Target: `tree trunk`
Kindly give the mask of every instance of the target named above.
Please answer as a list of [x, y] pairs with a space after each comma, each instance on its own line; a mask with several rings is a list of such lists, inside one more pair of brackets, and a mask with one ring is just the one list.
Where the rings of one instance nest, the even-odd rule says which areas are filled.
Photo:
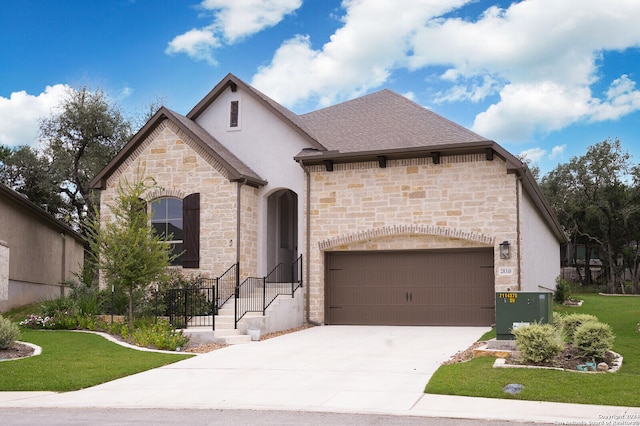
[[592, 276], [590, 267], [590, 263], [592, 251], [592, 245], [590, 241], [585, 242], [585, 285], [590, 286], [592, 283]]
[[128, 312], [128, 316], [129, 326], [133, 328], [133, 294], [134, 290], [130, 288], [129, 293], [129, 299]]
[[578, 245], [577, 240], [574, 233], [574, 236], [572, 242], [572, 261], [576, 271], [578, 278], [579, 283], [582, 285], [583, 283], [583, 276], [578, 263], [577, 258], [577, 249]]
[[616, 293], [616, 266], [615, 262], [613, 258], [613, 249], [610, 242], [608, 242], [607, 245], [608, 274], [607, 281], [608, 291], [611, 295]]

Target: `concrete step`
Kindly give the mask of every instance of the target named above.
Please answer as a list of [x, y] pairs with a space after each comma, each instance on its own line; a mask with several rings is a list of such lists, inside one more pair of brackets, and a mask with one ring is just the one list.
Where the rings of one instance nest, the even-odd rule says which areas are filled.
[[251, 342], [251, 336], [245, 334], [241, 334], [239, 330], [235, 329], [212, 330], [210, 327], [196, 327], [183, 330], [184, 334], [190, 337], [191, 344], [200, 345], [211, 343], [218, 343], [231, 345]]

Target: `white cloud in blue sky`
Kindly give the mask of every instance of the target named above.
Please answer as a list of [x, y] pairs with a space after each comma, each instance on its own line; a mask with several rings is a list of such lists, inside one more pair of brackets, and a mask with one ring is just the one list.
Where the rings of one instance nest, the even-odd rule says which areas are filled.
[[31, 141], [37, 141], [39, 129], [37, 124], [41, 118], [50, 116], [55, 107], [67, 96], [70, 87], [62, 84], [58, 84], [53, 86], [47, 86], [43, 92], [37, 96], [31, 95], [23, 91], [15, 92], [8, 98], [0, 97], [0, 144], [10, 146], [24, 145]]
[[[192, 3], [166, 2], [150, 7], [149, 2], [98, 2], [86, 8], [44, 4], [37, 8], [28, 2], [15, 3], [9, 15], [0, 15], [0, 144], [30, 143], [37, 131], [37, 119], [46, 111], [57, 86], [99, 86], [132, 109], [159, 98], [167, 99], [170, 107], [185, 114], [227, 72], [234, 73], [295, 112], [306, 112], [387, 87], [505, 146], [509, 150], [550, 165], [586, 151], [587, 145], [618, 136], [640, 155], [640, 91], [638, 87], [640, 54], [639, 0], [482, 0], [196, 0]], [[30, 16], [26, 26], [12, 15]], [[43, 25], [58, 30], [45, 33], [39, 30]]]
[[278, 24], [286, 15], [294, 11], [302, 5], [302, 0], [244, 0], [240, 1], [218, 0], [204, 0], [198, 7], [206, 15], [211, 14], [213, 22], [200, 28], [195, 28], [177, 36], [170, 41], [166, 49], [167, 54], [183, 53], [197, 61], [204, 61], [212, 65], [219, 64], [215, 58], [215, 50], [222, 47], [226, 44], [231, 44]]

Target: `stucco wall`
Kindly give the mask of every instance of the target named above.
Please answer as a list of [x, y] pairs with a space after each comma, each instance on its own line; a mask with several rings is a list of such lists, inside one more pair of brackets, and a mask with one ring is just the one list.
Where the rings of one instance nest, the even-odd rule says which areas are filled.
[[[506, 171], [505, 163], [499, 157], [489, 162], [480, 154], [442, 157], [439, 165], [426, 158], [406, 160], [388, 161], [386, 168], [380, 168], [377, 162], [344, 164], [335, 164], [333, 172], [328, 172], [321, 166], [311, 167], [311, 207], [310, 216], [311, 224], [310, 307], [311, 319], [322, 322], [324, 317], [324, 252], [330, 250], [388, 250], [475, 247], [493, 247], [497, 291], [517, 288], [517, 239], [516, 177]], [[500, 259], [498, 244], [504, 240], [511, 241], [511, 259]]]
[[84, 250], [83, 242], [61, 226], [57, 226], [48, 220], [44, 220], [42, 216], [3, 197], [0, 206], [0, 222], [11, 225], [0, 228], [0, 239], [2, 243], [3, 276], [0, 286], [0, 310], [5, 310], [36, 301], [59, 296], [64, 290], [64, 282], [74, 278], [74, 274], [82, 269]]
[[[258, 253], [257, 260], [258, 276], [268, 273], [267, 254], [269, 248], [267, 244], [267, 200], [269, 195], [280, 189], [289, 189], [296, 193], [299, 201], [303, 198], [304, 188], [304, 171], [293, 159], [301, 150], [311, 145], [283, 121], [277, 118], [272, 112], [238, 86], [237, 92], [233, 92], [228, 88], [195, 120], [198, 123], [268, 183], [258, 190]], [[230, 102], [236, 100], [240, 102], [240, 121], [238, 128], [229, 128]], [[303, 247], [304, 222], [298, 219], [298, 248]], [[303, 218], [303, 204], [298, 202], [298, 218]]]
[[[237, 248], [237, 215], [238, 183], [229, 181], [226, 171], [214, 158], [199, 148], [197, 144], [167, 119], [146, 138], [129, 158], [108, 180], [106, 189], [101, 192], [102, 220], [111, 220], [108, 205], [112, 203], [116, 194], [119, 179], [133, 180], [142, 173], [146, 176], [156, 178], [159, 188], [150, 190], [146, 195], [148, 202], [160, 197], [169, 196], [181, 198], [196, 192], [200, 192], [200, 269], [183, 269], [185, 273], [202, 275], [213, 278], [221, 274], [236, 262]], [[241, 197], [242, 219], [244, 223], [242, 234], [242, 244], [249, 254], [243, 263], [243, 275], [254, 268], [249, 259], [255, 251], [256, 239], [256, 189], [246, 186], [241, 186]]]
[[556, 239], [550, 231], [529, 197], [525, 193], [521, 201], [522, 214], [522, 224], [521, 229], [522, 243], [523, 269], [522, 291], [546, 291], [550, 289], [555, 289], [555, 281], [560, 273], [560, 246]]

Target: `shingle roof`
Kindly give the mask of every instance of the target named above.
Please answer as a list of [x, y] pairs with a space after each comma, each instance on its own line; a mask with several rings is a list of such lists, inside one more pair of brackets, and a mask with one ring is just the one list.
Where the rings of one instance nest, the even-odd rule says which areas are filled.
[[385, 89], [381, 91], [333, 106], [297, 117], [301, 126], [330, 151], [336, 150], [342, 153], [354, 153], [366, 151], [380, 151], [407, 148], [418, 148], [456, 144], [466, 144], [476, 142], [490, 142], [489, 140], [421, 106], [390, 90]]

